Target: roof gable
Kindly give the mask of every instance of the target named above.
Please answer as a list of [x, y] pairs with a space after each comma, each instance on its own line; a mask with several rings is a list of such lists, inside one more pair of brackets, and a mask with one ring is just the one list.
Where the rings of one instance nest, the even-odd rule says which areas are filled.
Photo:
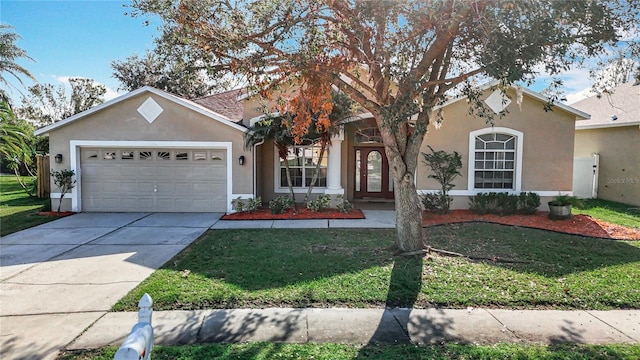
[[[566, 105], [562, 103], [554, 103], [553, 105], [557, 108], [574, 115], [576, 118], [576, 120], [589, 119], [590, 115], [571, 106]], [[549, 98], [539, 93], [524, 87], [519, 88], [513, 85], [510, 88], [517, 91], [521, 90], [523, 94], [538, 101], [545, 103], [549, 102]], [[465, 96], [461, 96], [450, 100], [439, 106], [439, 108], [443, 108], [468, 98]], [[479, 87], [479, 90], [484, 91], [488, 90], [498, 85], [500, 81], [493, 81], [483, 85]]]
[[579, 121], [576, 124], [576, 130], [640, 125], [640, 83], [633, 83], [629, 82], [618, 86], [614, 90], [612, 94], [599, 97], [593, 96], [574, 103], [572, 106], [576, 108], [591, 114], [591, 120]]
[[87, 110], [52, 124], [39, 129], [34, 132], [35, 135], [42, 135], [80, 120], [109, 107], [114, 106], [124, 101], [145, 93], [145, 92], [154, 94], [167, 100], [201, 114], [211, 119], [240, 131], [245, 132], [246, 128], [237, 124], [225, 116], [194, 102], [163, 91], [149, 86], [146, 86], [133, 91], [113, 99]]

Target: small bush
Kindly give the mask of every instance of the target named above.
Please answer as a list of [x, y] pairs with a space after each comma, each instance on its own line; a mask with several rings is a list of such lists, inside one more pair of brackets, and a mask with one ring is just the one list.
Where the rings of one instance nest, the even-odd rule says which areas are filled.
[[450, 209], [450, 205], [453, 199], [449, 195], [449, 191], [455, 186], [452, 182], [456, 177], [461, 175], [460, 170], [462, 166], [462, 158], [460, 154], [455, 151], [451, 154], [441, 150], [435, 151], [430, 145], [428, 147], [432, 153], [422, 153], [425, 165], [430, 168], [432, 173], [428, 177], [437, 181], [441, 187], [437, 195], [428, 194], [422, 197], [422, 202], [426, 210], [435, 210], [441, 213], [448, 213]]
[[245, 209], [245, 204], [241, 197], [239, 197], [231, 201], [232, 207], [235, 212], [243, 212]]
[[337, 203], [336, 208], [341, 212], [345, 213], [349, 213], [354, 208], [352, 204], [346, 199], [341, 195], [338, 195], [336, 198]]
[[518, 213], [530, 215], [535, 213], [540, 204], [540, 198], [538, 194], [531, 192], [523, 192], [518, 195], [503, 193], [490, 192], [488, 193], [480, 193], [470, 197], [469, 207], [471, 211], [477, 214], [488, 214], [513, 215]]
[[311, 200], [307, 201], [307, 208], [314, 212], [320, 212], [324, 210], [330, 206], [331, 201], [331, 197], [328, 195], [324, 194], [320, 194], [316, 199], [317, 200]]
[[451, 202], [453, 201], [452, 197], [444, 194], [440, 191], [436, 193], [429, 193], [422, 195], [421, 199], [424, 209], [431, 211], [436, 211], [440, 213], [445, 214], [449, 212]]
[[272, 214], [281, 214], [285, 212], [289, 209], [293, 207], [294, 201], [291, 197], [287, 196], [279, 196], [269, 202], [269, 207]]
[[519, 196], [505, 193], [496, 193], [496, 213], [500, 215], [513, 215], [517, 213], [518, 209]]
[[255, 198], [251, 198], [247, 200], [247, 205], [246, 205], [248, 213], [249, 212], [253, 212], [257, 210], [258, 208], [262, 207], [262, 200], [260, 196], [259, 196]]
[[469, 207], [471, 211], [477, 214], [483, 214], [494, 213], [497, 205], [496, 197], [496, 193], [491, 192], [489, 193], [479, 193], [475, 195], [470, 197]]
[[527, 215], [531, 215], [536, 213], [537, 209], [541, 204], [540, 197], [539, 195], [533, 192], [521, 192], [519, 196], [518, 206], [519, 210], [518, 209], [519, 213]]

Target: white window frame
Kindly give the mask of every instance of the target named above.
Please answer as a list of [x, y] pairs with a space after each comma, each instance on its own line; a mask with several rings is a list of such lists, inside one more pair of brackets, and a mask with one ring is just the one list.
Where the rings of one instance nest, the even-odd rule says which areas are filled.
[[[522, 167], [523, 145], [524, 134], [522, 132], [512, 129], [504, 127], [490, 127], [487, 128], [476, 130], [469, 133], [468, 175], [468, 190], [476, 194], [482, 192], [496, 192], [521, 193]], [[476, 189], [474, 180], [475, 176], [475, 140], [477, 136], [488, 134], [492, 134], [493, 133], [498, 133], [510, 135], [515, 137], [516, 144], [515, 149], [514, 180], [514, 189]]]
[[[278, 154], [278, 150], [274, 145], [274, 193], [289, 193], [290, 191], [288, 187], [284, 187], [280, 186], [281, 182], [280, 181], [281, 172], [280, 163], [280, 158]], [[314, 186], [311, 193], [324, 193], [326, 189], [326, 186]], [[293, 186], [294, 193], [306, 193], [309, 188], [305, 186], [301, 187], [297, 187]], [[319, 144], [312, 145], [296, 145], [295, 147], [301, 148], [305, 148], [317, 146], [319, 147]], [[324, 169], [328, 169], [329, 166], [328, 161], [328, 153], [325, 148], [325, 152], [322, 156], [327, 159], [327, 165]], [[304, 183], [304, 173], [303, 169], [303, 181]], [[308, 167], [303, 166], [304, 170]], [[328, 176], [327, 179], [328, 182]]]

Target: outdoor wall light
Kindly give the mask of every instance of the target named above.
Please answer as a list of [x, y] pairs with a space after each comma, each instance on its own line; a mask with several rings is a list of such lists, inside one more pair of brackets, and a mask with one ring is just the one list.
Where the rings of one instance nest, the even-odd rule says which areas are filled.
[[245, 156], [241, 155], [238, 160], [239, 161], [239, 165], [244, 165], [245, 161]]
[[62, 163], [63, 154], [62, 156], [62, 154], [58, 154], [54, 156], [55, 160], [55, 163]]

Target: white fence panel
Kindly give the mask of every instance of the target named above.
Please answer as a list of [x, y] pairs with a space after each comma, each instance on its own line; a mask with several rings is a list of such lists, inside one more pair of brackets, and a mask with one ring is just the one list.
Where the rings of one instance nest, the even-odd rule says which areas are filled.
[[599, 169], [599, 154], [595, 154], [588, 157], [574, 157], [573, 176], [573, 195], [579, 198], [597, 198], [598, 179]]

